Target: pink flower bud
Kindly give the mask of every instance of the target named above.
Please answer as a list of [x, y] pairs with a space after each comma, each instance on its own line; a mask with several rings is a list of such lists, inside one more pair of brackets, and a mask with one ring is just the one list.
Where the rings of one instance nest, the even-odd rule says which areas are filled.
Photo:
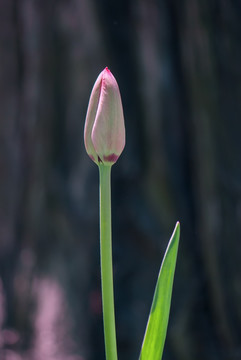
[[101, 163], [111, 165], [116, 162], [123, 150], [125, 145], [125, 129], [122, 103], [118, 85], [115, 78], [107, 67], [100, 73], [97, 79], [92, 90], [89, 102], [86, 118], [84, 133], [84, 138], [86, 150], [91, 159], [98, 164]]

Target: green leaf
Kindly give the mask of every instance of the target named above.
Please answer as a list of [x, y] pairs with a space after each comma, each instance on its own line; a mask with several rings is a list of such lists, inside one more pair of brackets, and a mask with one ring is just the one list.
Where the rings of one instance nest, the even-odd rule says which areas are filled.
[[150, 313], [142, 346], [141, 352], [139, 360], [161, 360], [165, 341], [168, 323], [170, 308], [172, 291], [176, 262], [179, 241], [180, 233], [180, 225], [178, 221], [170, 240], [165, 254], [163, 260], [158, 277]]

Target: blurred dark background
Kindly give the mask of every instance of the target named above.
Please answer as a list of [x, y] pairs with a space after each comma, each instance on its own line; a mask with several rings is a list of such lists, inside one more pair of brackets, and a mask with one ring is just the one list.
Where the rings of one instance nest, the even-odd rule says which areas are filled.
[[122, 96], [126, 124], [127, 142], [124, 152], [112, 171], [113, 229], [113, 250], [117, 330], [119, 360], [138, 359], [158, 272], [165, 249], [177, 220], [181, 221], [181, 237], [169, 327], [163, 360], [241, 360], [241, 142], [241, 2], [237, 0], [118, 0], [0, 0], [0, 360], [104, 360], [99, 261], [98, 168], [87, 156], [83, 142], [83, 128], [90, 92], [99, 73], [108, 66], [118, 81]]

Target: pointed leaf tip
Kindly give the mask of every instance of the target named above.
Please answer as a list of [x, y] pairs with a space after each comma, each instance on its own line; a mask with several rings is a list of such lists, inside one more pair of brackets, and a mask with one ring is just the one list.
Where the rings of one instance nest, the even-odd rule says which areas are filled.
[[177, 222], [174, 230], [166, 250], [159, 273], [155, 291], [147, 325], [139, 360], [161, 360], [165, 342], [170, 310], [173, 282], [175, 270], [178, 247], [180, 235], [180, 223]]

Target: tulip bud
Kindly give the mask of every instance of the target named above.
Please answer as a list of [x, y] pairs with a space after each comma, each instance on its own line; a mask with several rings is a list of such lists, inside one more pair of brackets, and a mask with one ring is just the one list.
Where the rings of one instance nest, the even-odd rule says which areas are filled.
[[122, 103], [118, 85], [115, 78], [107, 67], [100, 73], [97, 79], [92, 90], [89, 102], [86, 118], [84, 133], [84, 138], [86, 150], [91, 159], [98, 164], [102, 163], [107, 165], [111, 165], [115, 163], [125, 147], [125, 129]]

